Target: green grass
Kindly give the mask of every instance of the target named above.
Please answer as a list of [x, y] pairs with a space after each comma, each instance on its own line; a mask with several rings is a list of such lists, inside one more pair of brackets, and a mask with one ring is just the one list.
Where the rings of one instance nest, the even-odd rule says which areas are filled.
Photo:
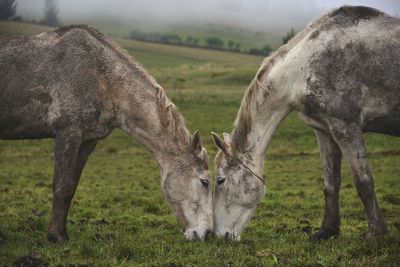
[[[323, 214], [323, 200], [321, 170], [317, 145], [312, 130], [298, 120], [296, 114], [291, 114], [277, 131], [265, 160], [265, 176], [267, 180], [267, 193], [239, 242], [212, 239], [205, 242], [187, 242], [181, 235], [174, 217], [162, 194], [158, 166], [151, 154], [139, 143], [119, 130], [101, 142], [89, 160], [83, 174], [70, 211], [68, 228], [71, 241], [64, 245], [54, 245], [46, 240], [46, 233], [51, 211], [51, 197], [53, 146], [53, 140], [15, 141], [0, 141], [0, 231], [6, 238], [0, 245], [0, 266], [11, 266], [13, 262], [26, 255], [40, 255], [42, 261], [51, 265], [86, 264], [97, 266], [267, 266], [276, 265], [311, 266], [395, 266], [400, 264], [400, 185], [399, 181], [400, 165], [400, 140], [389, 136], [366, 134], [366, 140], [371, 166], [376, 179], [375, 188], [378, 199], [389, 227], [389, 233], [384, 237], [366, 242], [361, 239], [361, 235], [367, 228], [366, 218], [361, 202], [357, 196], [347, 164], [343, 164], [343, 176], [341, 197], [342, 233], [339, 238], [316, 244], [307, 243], [308, 234], [302, 230], [309, 225], [314, 232], [318, 228]], [[200, 129], [204, 143], [212, 158], [217, 152], [208, 133], [212, 130], [220, 133], [230, 131], [244, 91], [263, 58], [230, 53], [128, 41], [116, 40], [125, 48], [151, 73], [164, 88], [185, 117], [188, 126], [191, 130]], [[28, 32], [17, 24], [0, 22], [0, 32]]]

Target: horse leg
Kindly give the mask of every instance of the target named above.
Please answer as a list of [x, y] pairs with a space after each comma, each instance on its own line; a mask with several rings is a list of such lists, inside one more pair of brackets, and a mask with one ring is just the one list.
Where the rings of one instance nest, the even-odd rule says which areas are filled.
[[339, 215], [339, 195], [341, 180], [341, 159], [342, 155], [339, 147], [336, 143], [331, 135], [319, 130], [315, 130], [320, 150], [320, 154], [323, 172], [324, 182], [325, 207], [322, 225], [320, 230], [309, 238], [309, 241], [317, 241], [327, 239], [333, 236], [339, 235], [340, 218]]
[[75, 179], [79, 182], [80, 177], [84, 167], [87, 161], [89, 156], [93, 151], [97, 145], [97, 141], [88, 141], [81, 144], [78, 153], [76, 160], [76, 164], [74, 172], [74, 179]]
[[371, 235], [385, 233], [387, 228], [382, 215], [380, 211], [374, 190], [374, 182], [372, 174], [370, 170], [364, 143], [362, 131], [358, 125], [341, 121], [337, 121], [330, 127], [332, 135], [339, 146], [345, 158], [346, 158], [350, 165], [354, 181], [358, 194], [361, 199], [367, 214], [368, 222], [368, 231], [365, 236], [367, 238], [371, 237]]
[[48, 233], [48, 239], [53, 242], [58, 243], [62, 243], [68, 240], [68, 237], [66, 231], [66, 223], [69, 207], [77, 186], [81, 173], [89, 155], [93, 150], [97, 142], [88, 142], [81, 144], [81, 135], [79, 130], [70, 129], [58, 134], [57, 135], [55, 141], [55, 169], [53, 183], [53, 207], [51, 220]]

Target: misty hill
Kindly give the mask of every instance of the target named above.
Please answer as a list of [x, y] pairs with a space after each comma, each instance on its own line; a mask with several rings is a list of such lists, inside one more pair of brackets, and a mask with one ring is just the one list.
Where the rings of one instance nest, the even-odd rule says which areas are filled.
[[[60, 19], [63, 24], [80, 23], [88, 24], [97, 28], [108, 35], [116, 37], [128, 37], [131, 31], [159, 34], [176, 34], [185, 38], [189, 36], [197, 38], [202, 42], [208, 37], [215, 36], [221, 38], [226, 42], [230, 40], [241, 44], [241, 49], [248, 49], [254, 47], [259, 48], [267, 44], [274, 48], [281, 44], [283, 36], [292, 28], [299, 32], [306, 24], [318, 16], [342, 4], [341, 0], [328, 0], [324, 1], [310, 0], [282, 0], [278, 1], [268, 0], [178, 0], [149, 0], [145, 1], [139, 0], [58, 0], [59, 12]], [[17, 13], [27, 19], [40, 20], [43, 16], [44, 0], [17, 0]], [[397, 0], [380, 1], [376, 0], [367, 0], [361, 1], [349, 0], [347, 4], [362, 4], [372, 6], [385, 11], [393, 15], [400, 14], [400, 6]]]
[[256, 47], [261, 47], [268, 44], [275, 48], [282, 44], [282, 38], [291, 28], [280, 30], [277, 29], [269, 31], [256, 30], [243, 27], [235, 26], [219, 23], [180, 23], [178, 22], [167, 25], [153, 25], [141, 22], [125, 23], [111, 18], [107, 19], [96, 17], [89, 19], [71, 20], [67, 19], [63, 21], [65, 24], [76, 23], [82, 23], [91, 25], [106, 34], [115, 37], [127, 38], [133, 32], [140, 32], [154, 34], [174, 34], [179, 36], [183, 39], [190, 37], [199, 38], [199, 44], [204, 44], [207, 38], [215, 36], [223, 40], [226, 46], [229, 41], [241, 44], [241, 49], [248, 49]]

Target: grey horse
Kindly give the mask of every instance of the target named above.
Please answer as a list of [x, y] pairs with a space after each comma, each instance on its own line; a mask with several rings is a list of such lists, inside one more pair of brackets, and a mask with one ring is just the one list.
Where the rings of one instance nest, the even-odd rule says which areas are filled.
[[315, 130], [319, 145], [324, 177], [325, 213], [321, 228], [309, 239], [319, 240], [338, 235], [340, 222], [339, 211], [339, 195], [341, 176], [340, 172], [342, 155], [348, 162], [351, 168], [356, 188], [364, 206], [368, 219], [368, 231], [365, 238], [386, 232], [387, 228], [379, 208], [374, 191], [374, 184], [367, 158], [362, 132], [372, 132], [400, 136], [400, 19], [390, 16], [372, 8], [362, 7], [343, 6], [315, 20], [293, 38], [288, 44], [281, 47], [264, 61], [244, 96], [232, 133], [224, 135], [223, 139], [213, 133], [215, 143], [221, 149], [216, 158], [217, 176], [216, 194], [214, 207], [215, 231], [217, 235], [238, 238], [264, 194], [263, 167], [263, 160], [273, 134], [283, 119], [292, 111], [297, 111], [304, 122]]
[[200, 136], [198, 132], [191, 136], [175, 106], [166, 96], [163, 90], [147, 72], [133, 61], [126, 53], [96, 30], [83, 25], [66, 27], [44, 33], [31, 37], [0, 37], [0, 139], [24, 139], [55, 138], [55, 165], [53, 185], [53, 208], [48, 234], [50, 240], [59, 243], [67, 241], [66, 223], [68, 211], [83, 169], [90, 153], [94, 150], [98, 140], [107, 137], [114, 128], [119, 128], [136, 138], [153, 153], [161, 168], [162, 188], [185, 234], [188, 239], [203, 238], [213, 227], [210, 181], [207, 153], [201, 144]]

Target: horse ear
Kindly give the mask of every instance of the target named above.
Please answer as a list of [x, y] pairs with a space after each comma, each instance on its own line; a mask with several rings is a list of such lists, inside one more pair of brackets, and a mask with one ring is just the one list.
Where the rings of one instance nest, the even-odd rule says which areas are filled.
[[200, 153], [202, 150], [202, 146], [200, 134], [198, 130], [197, 129], [194, 133], [192, 140], [192, 147], [194, 152], [196, 153]]
[[228, 146], [225, 142], [225, 141], [221, 139], [218, 135], [219, 134], [217, 134], [213, 132], [211, 132], [211, 134], [213, 138], [215, 144], [223, 153], [227, 155], [229, 154], [228, 151]]
[[223, 133], [224, 141], [226, 144], [230, 145], [231, 143], [231, 138], [230, 134], [226, 133]]

